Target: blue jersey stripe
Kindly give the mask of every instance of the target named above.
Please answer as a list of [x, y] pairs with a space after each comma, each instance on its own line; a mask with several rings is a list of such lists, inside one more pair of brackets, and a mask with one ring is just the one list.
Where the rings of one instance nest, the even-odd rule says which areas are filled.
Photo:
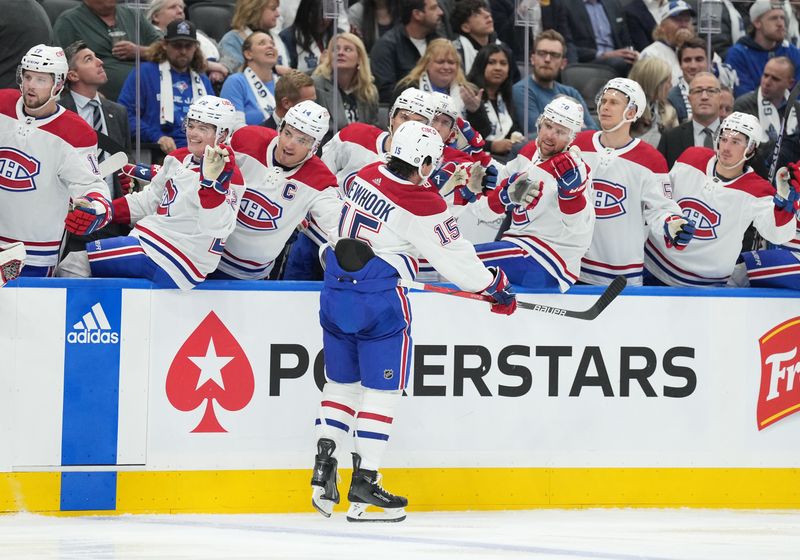
[[371, 431], [357, 430], [356, 435], [357, 437], [371, 439], [388, 441], [389, 437], [387, 434], [380, 433]]

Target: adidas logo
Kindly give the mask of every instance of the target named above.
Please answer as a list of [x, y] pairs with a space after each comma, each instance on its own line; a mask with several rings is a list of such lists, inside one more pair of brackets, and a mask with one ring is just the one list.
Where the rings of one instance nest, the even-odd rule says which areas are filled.
[[119, 334], [112, 331], [112, 328], [100, 303], [98, 302], [91, 307], [90, 311], [84, 314], [82, 320], [73, 325], [73, 331], [67, 335], [67, 342], [75, 344], [91, 344], [95, 343], [106, 344], [117, 344], [119, 341]]

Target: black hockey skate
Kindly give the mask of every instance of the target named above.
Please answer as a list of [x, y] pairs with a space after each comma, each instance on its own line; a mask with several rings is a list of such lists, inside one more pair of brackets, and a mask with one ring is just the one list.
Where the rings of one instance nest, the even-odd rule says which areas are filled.
[[[353, 453], [353, 474], [348, 495], [348, 499], [351, 504], [347, 514], [347, 520], [351, 522], [400, 522], [406, 518], [405, 508], [409, 501], [404, 497], [391, 494], [379, 485], [380, 477], [378, 472], [360, 468], [361, 458], [357, 453]], [[375, 506], [383, 510], [379, 512], [367, 512], [368, 506]]]
[[314, 470], [311, 481], [312, 489], [312, 506], [325, 517], [330, 517], [335, 504], [339, 504], [340, 496], [337, 485], [337, 460], [332, 455], [336, 447], [335, 442], [326, 438], [318, 439], [318, 452], [315, 458]]

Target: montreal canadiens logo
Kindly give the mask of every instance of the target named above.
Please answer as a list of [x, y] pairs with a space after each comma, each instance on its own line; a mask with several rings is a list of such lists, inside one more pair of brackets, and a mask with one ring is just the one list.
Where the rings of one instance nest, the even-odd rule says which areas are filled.
[[37, 189], [33, 178], [38, 175], [40, 170], [40, 162], [36, 159], [18, 150], [8, 147], [2, 147], [0, 150], [0, 189], [17, 192], [23, 192]]
[[594, 203], [596, 218], [601, 219], [605, 219], [617, 217], [625, 214], [626, 210], [623, 204], [627, 197], [626, 187], [603, 180], [593, 179], [594, 194], [595, 198]]
[[715, 210], [711, 208], [701, 201], [693, 198], [683, 198], [678, 201], [685, 219], [694, 221], [696, 229], [693, 239], [704, 240], [712, 240], [718, 237], [716, 229], [719, 225], [721, 221], [721, 215]]
[[236, 220], [247, 228], [260, 231], [267, 231], [276, 229], [276, 220], [282, 216], [282, 207], [276, 204], [265, 196], [257, 192], [247, 190], [243, 196], [238, 215]]
[[522, 208], [516, 206], [513, 211], [511, 215], [513, 224], [519, 226], [525, 225], [531, 222], [527, 209]]

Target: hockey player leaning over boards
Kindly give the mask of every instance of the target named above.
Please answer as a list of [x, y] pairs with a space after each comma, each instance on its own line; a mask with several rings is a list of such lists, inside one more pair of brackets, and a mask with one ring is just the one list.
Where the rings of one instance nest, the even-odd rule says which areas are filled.
[[[516, 299], [502, 270], [483, 267], [472, 246], [461, 236], [456, 223], [436, 189], [425, 184], [441, 156], [443, 144], [436, 130], [422, 123], [408, 122], [397, 127], [388, 163], [369, 164], [353, 179], [341, 215], [338, 243], [325, 250], [325, 281], [320, 300], [320, 317], [328, 382], [324, 385], [317, 423], [318, 442], [312, 481], [312, 505], [327, 517], [339, 501], [337, 467], [342, 447], [350, 439], [354, 440], [353, 471], [348, 497], [351, 506], [346, 518], [351, 521], [402, 521], [405, 517], [406, 498], [390, 494], [380, 486], [378, 470], [388, 442], [395, 412], [410, 374], [412, 345], [411, 332], [411, 311], [406, 289], [397, 286], [398, 278], [413, 279], [420, 256], [427, 258], [443, 276], [465, 290], [485, 293], [495, 298], [491, 311], [510, 315], [516, 308]], [[366, 511], [368, 506], [379, 506], [383, 511], [375, 513]], [[352, 426], [355, 438], [348, 437]]]
[[341, 210], [335, 177], [315, 154], [320, 142], [328, 130], [330, 116], [327, 109], [307, 99], [290, 108], [281, 123], [279, 131], [259, 126], [246, 126], [236, 131], [231, 142], [247, 186], [238, 215], [236, 228], [228, 239], [219, 267], [211, 278], [263, 279], [268, 277], [278, 256], [294, 230], [303, 223], [308, 214], [315, 221], [321, 238], [326, 242], [329, 234], [335, 232]]
[[646, 283], [679, 286], [722, 286], [727, 283], [740, 253], [742, 236], [752, 222], [764, 239], [776, 244], [784, 243], [795, 237], [795, 202], [800, 195], [794, 187], [786, 190], [785, 197], [775, 197], [775, 188], [746, 165], [757, 149], [767, 138], [757, 118], [751, 115], [735, 112], [726, 118], [719, 127], [715, 140], [715, 151], [702, 147], [689, 147], [678, 159], [670, 172], [674, 200], [678, 203], [685, 218], [695, 223], [696, 229], [692, 243], [682, 251], [668, 251], [663, 235], [650, 235], [645, 249]]
[[607, 285], [618, 275], [626, 276], [630, 285], [642, 285], [644, 260], [644, 245], [648, 234], [666, 236], [666, 246], [673, 250], [681, 250], [690, 242], [694, 231], [694, 225], [681, 216], [680, 207], [670, 198], [668, 170], [663, 156], [654, 148], [640, 139], [633, 139], [630, 134], [631, 123], [640, 118], [645, 110], [646, 98], [640, 84], [625, 78], [614, 78], [605, 85], [598, 96], [597, 105], [601, 131], [585, 131], [578, 134], [573, 144], [581, 150], [583, 159], [592, 171], [593, 202], [596, 218], [591, 244], [582, 262], [580, 280], [590, 284]]
[[500, 241], [476, 245], [477, 254], [485, 264], [499, 266], [505, 271], [512, 283], [534, 288], [557, 287], [564, 293], [578, 280], [582, 258], [590, 244], [595, 221], [594, 210], [589, 201], [592, 193], [590, 171], [581, 158], [580, 150], [569, 146], [583, 126], [583, 109], [580, 103], [566, 95], [550, 101], [537, 120], [537, 140], [527, 144], [516, 158], [507, 164], [501, 176], [506, 175], [498, 188], [482, 197], [473, 205], [485, 220], [511, 212], [510, 227]]
[[113, 201], [115, 223], [131, 223], [135, 226], [129, 236], [102, 239], [86, 243], [87, 252], [70, 252], [59, 267], [59, 274], [73, 276], [146, 278], [163, 288], [191, 289], [202, 281], [216, 268], [225, 245], [225, 240], [235, 227], [237, 210], [244, 191], [244, 184], [231, 149], [223, 143], [228, 137], [235, 122], [235, 109], [229, 101], [215, 96], [203, 96], [191, 105], [184, 121], [187, 145], [169, 154], [158, 172], [152, 177], [150, 166], [126, 166], [125, 174], [152, 181], [144, 191], [130, 193]]
[[65, 229], [79, 235], [88, 234], [104, 226], [111, 217], [110, 196], [108, 186], [99, 175], [96, 153], [97, 136], [94, 130], [75, 113], [58, 106], [56, 101], [65, 83], [68, 65], [62, 48], [38, 45], [29, 50], [20, 63], [17, 73], [20, 90], [0, 90], [0, 244], [22, 242], [27, 252], [26, 266], [22, 271], [22, 276], [52, 276], [58, 260], [59, 248]]

